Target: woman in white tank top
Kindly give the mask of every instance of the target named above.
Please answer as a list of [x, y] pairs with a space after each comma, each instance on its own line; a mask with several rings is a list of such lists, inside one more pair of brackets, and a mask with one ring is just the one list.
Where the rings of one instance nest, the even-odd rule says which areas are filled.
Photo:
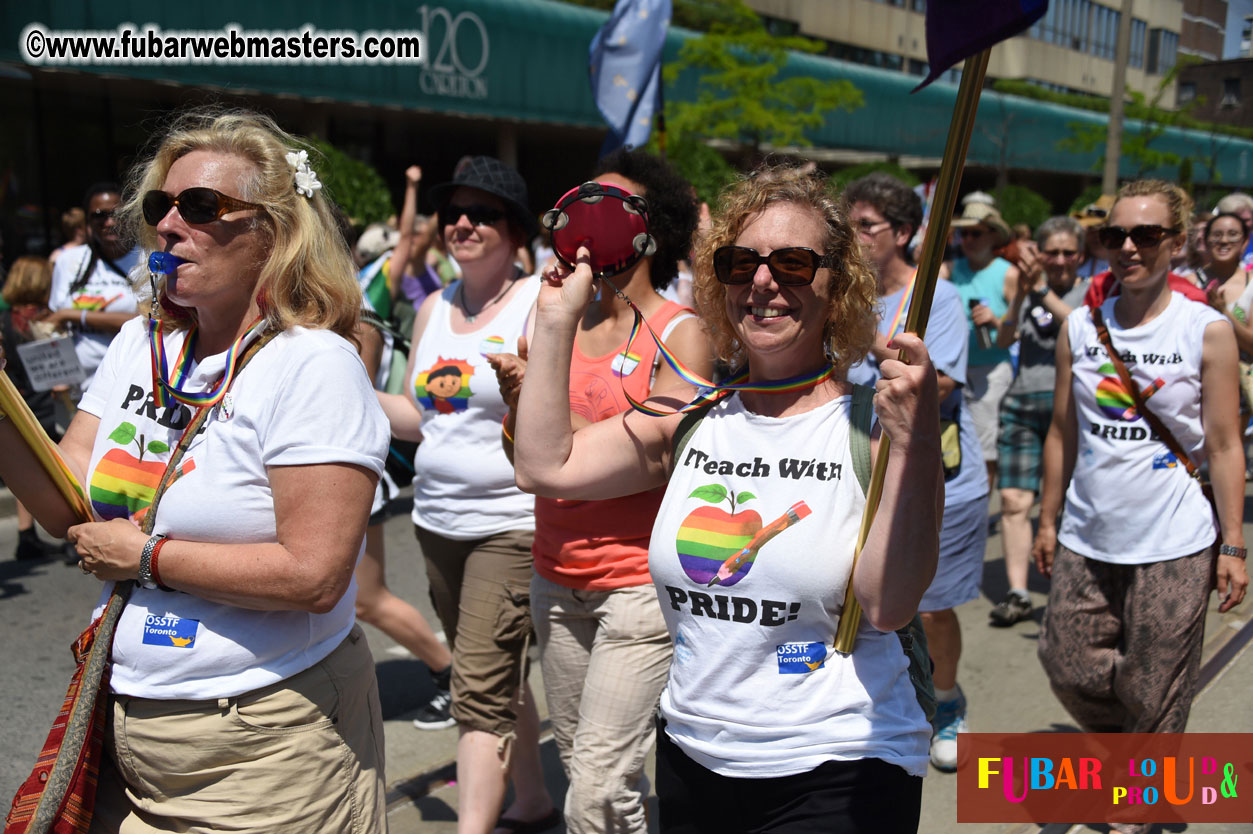
[[[1058, 340], [1053, 420], [1045, 445], [1039, 529], [1034, 547], [1037, 567], [1053, 580], [1038, 651], [1055, 693], [1083, 730], [1090, 732], [1183, 732], [1199, 669], [1205, 611], [1215, 567], [1222, 612], [1240, 603], [1248, 583], [1242, 525], [1244, 474], [1238, 415], [1236, 339], [1222, 313], [1171, 290], [1167, 278], [1172, 250], [1183, 245], [1192, 200], [1176, 185], [1159, 181], [1136, 181], [1123, 187], [1100, 236], [1122, 290], [1099, 307], [1110, 341], [1145, 403], [1142, 410], [1099, 337], [1094, 310], [1079, 306], [1068, 317]], [[1162, 424], [1196, 466], [1208, 463], [1217, 503], [1217, 520], [1197, 481], [1144, 414], [1145, 409]]]
[[[634, 410], [570, 432], [569, 373], [576, 325], [596, 289], [589, 266], [546, 270], [536, 312], [536, 333], [520, 398], [515, 449], [517, 483], [538, 495], [599, 500], [667, 485], [650, 544], [650, 570], [675, 648], [657, 736], [657, 786], [662, 831], [782, 831], [802, 820], [829, 831], [916, 831], [930, 731], [908, 676], [896, 629], [911, 620], [936, 568], [942, 490], [935, 373], [922, 342], [909, 333], [895, 339], [911, 362], [885, 361], [876, 399], [880, 425], [892, 440], [885, 490], [869, 539], [850, 578], [852, 551], [864, 498], [850, 468], [848, 364], [865, 354], [874, 338], [876, 285], [844, 208], [828, 193], [822, 177], [768, 167], [739, 182], [724, 195], [723, 212], [700, 244], [694, 264], [696, 301], [720, 358], [747, 366], [749, 382], [758, 388], [721, 399], [696, 428], [679, 461], [671, 458], [680, 415], [653, 417]], [[856, 661], [831, 649], [849, 581], [868, 618], [858, 633]], [[651, 405], [669, 413], [696, 393], [686, 386], [650, 397]], [[753, 553], [736, 563], [739, 547]]]
[[538, 746], [538, 715], [524, 675], [531, 628], [529, 602], [535, 501], [514, 485], [513, 472], [500, 443], [501, 426], [507, 410], [485, 355], [514, 349], [539, 288], [537, 280], [521, 275], [514, 265], [515, 250], [536, 232], [525, 183], [515, 170], [490, 157], [465, 157], [458, 163], [452, 180], [431, 190], [447, 249], [461, 266], [463, 278], [425, 300], [415, 318], [404, 395], [378, 394], [396, 437], [421, 441], [415, 459], [413, 520], [426, 565], [436, 610], [452, 648], [451, 715], [459, 725], [458, 780], [462, 786], [458, 830], [462, 834], [486, 834], [496, 826], [510, 777], [516, 798], [502, 819], [532, 826], [560, 821], [543, 781]]

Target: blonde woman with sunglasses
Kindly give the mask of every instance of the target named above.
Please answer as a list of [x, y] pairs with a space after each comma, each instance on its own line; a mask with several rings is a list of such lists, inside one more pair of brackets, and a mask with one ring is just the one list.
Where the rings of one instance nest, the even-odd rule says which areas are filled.
[[[348, 251], [308, 154], [271, 120], [253, 113], [204, 110], [180, 117], [136, 171], [121, 218], [161, 267], [153, 319], [128, 321], [108, 350], [59, 448], [70, 469], [85, 486], [95, 520], [78, 524], [6, 420], [0, 422], [0, 474], [45, 527], [76, 545], [83, 582], [101, 583], [98, 617], [116, 586], [130, 590], [113, 638], [106, 742], [96, 796], [92, 832], [239, 831], [327, 831], [373, 834], [386, 829], [382, 720], [372, 657], [354, 614], [353, 568], [360, 557], [371, 500], [387, 449], [387, 424], [350, 337], [359, 317], [360, 297]], [[156, 487], [170, 466], [175, 466], [163, 495]]]
[[1135, 181], [1122, 188], [1101, 237], [1122, 292], [1099, 306], [1110, 337], [1146, 404], [1198, 466], [1207, 461], [1216, 499], [1217, 518], [1185, 466], [1156, 434], [1119, 375], [1098, 334], [1093, 311], [1081, 307], [1071, 313], [1057, 343], [1053, 418], [1046, 441], [1039, 531], [1033, 548], [1037, 567], [1053, 580], [1038, 649], [1055, 694], [1085, 732], [1181, 732], [1185, 729], [1199, 669], [1205, 612], [1215, 575], [1221, 612], [1240, 604], [1248, 586], [1242, 525], [1244, 473], [1238, 415], [1236, 340], [1223, 314], [1173, 292], [1167, 278], [1172, 251], [1183, 244], [1192, 201], [1178, 186], [1160, 181]]

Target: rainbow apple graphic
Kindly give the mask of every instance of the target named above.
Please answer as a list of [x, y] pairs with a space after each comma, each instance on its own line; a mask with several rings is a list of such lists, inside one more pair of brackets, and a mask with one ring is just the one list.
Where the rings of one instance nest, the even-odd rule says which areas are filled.
[[[166, 443], [154, 440], [145, 444], [143, 435], [136, 436], [136, 427], [124, 421], [108, 438], [117, 443], [128, 444], [135, 443], [139, 450], [139, 457], [132, 456], [125, 448], [112, 448], [98, 462], [91, 479], [90, 494], [93, 507], [103, 520], [128, 517], [140, 522], [151, 503], [166, 467], [165, 460], [143, 460], [144, 453], [162, 454], [170, 450]], [[187, 460], [177, 469], [176, 478], [195, 469], [195, 461]]]
[[[682, 569], [691, 580], [703, 586], [708, 585], [724, 562], [750, 543], [762, 527], [761, 516], [754, 510], [735, 511], [737, 506], [755, 498], [755, 494], [745, 491], [737, 494], [720, 485], [707, 485], [696, 489], [689, 497], [701, 499], [716, 506], [702, 506], [691, 512], [681, 524], [677, 535], [676, 546]], [[719, 583], [724, 586], [734, 585], [747, 574], [752, 565], [751, 561], [746, 563], [729, 578]], [[716, 505], [729, 501], [731, 512], [727, 511]]]

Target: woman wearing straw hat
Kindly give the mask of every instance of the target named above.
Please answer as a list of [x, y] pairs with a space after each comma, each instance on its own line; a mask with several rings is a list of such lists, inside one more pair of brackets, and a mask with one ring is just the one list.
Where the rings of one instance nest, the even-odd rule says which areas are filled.
[[996, 475], [998, 418], [1000, 401], [1007, 391], [1013, 376], [1008, 350], [996, 346], [996, 332], [1009, 311], [1009, 300], [1017, 293], [1018, 268], [993, 253], [1014, 239], [1011, 230], [996, 209], [982, 202], [969, 202], [951, 225], [960, 231], [962, 256], [947, 264], [942, 276], [950, 279], [962, 299], [970, 326], [967, 383], [963, 390], [964, 402], [974, 419], [988, 474], [989, 489], [995, 483]]

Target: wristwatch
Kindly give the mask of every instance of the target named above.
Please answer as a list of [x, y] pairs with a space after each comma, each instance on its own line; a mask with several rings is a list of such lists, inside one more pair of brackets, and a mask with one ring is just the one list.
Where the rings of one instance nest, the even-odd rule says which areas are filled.
[[138, 573], [139, 585], [148, 590], [156, 590], [158, 586], [153, 576], [151, 568], [151, 560], [153, 552], [157, 544], [167, 536], [158, 534], [151, 537], [145, 544], [141, 553]]
[[1247, 558], [1248, 551], [1247, 547], [1237, 547], [1226, 544], [1222, 544], [1219, 549], [1219, 554], [1226, 556], [1233, 556], [1242, 560]]

